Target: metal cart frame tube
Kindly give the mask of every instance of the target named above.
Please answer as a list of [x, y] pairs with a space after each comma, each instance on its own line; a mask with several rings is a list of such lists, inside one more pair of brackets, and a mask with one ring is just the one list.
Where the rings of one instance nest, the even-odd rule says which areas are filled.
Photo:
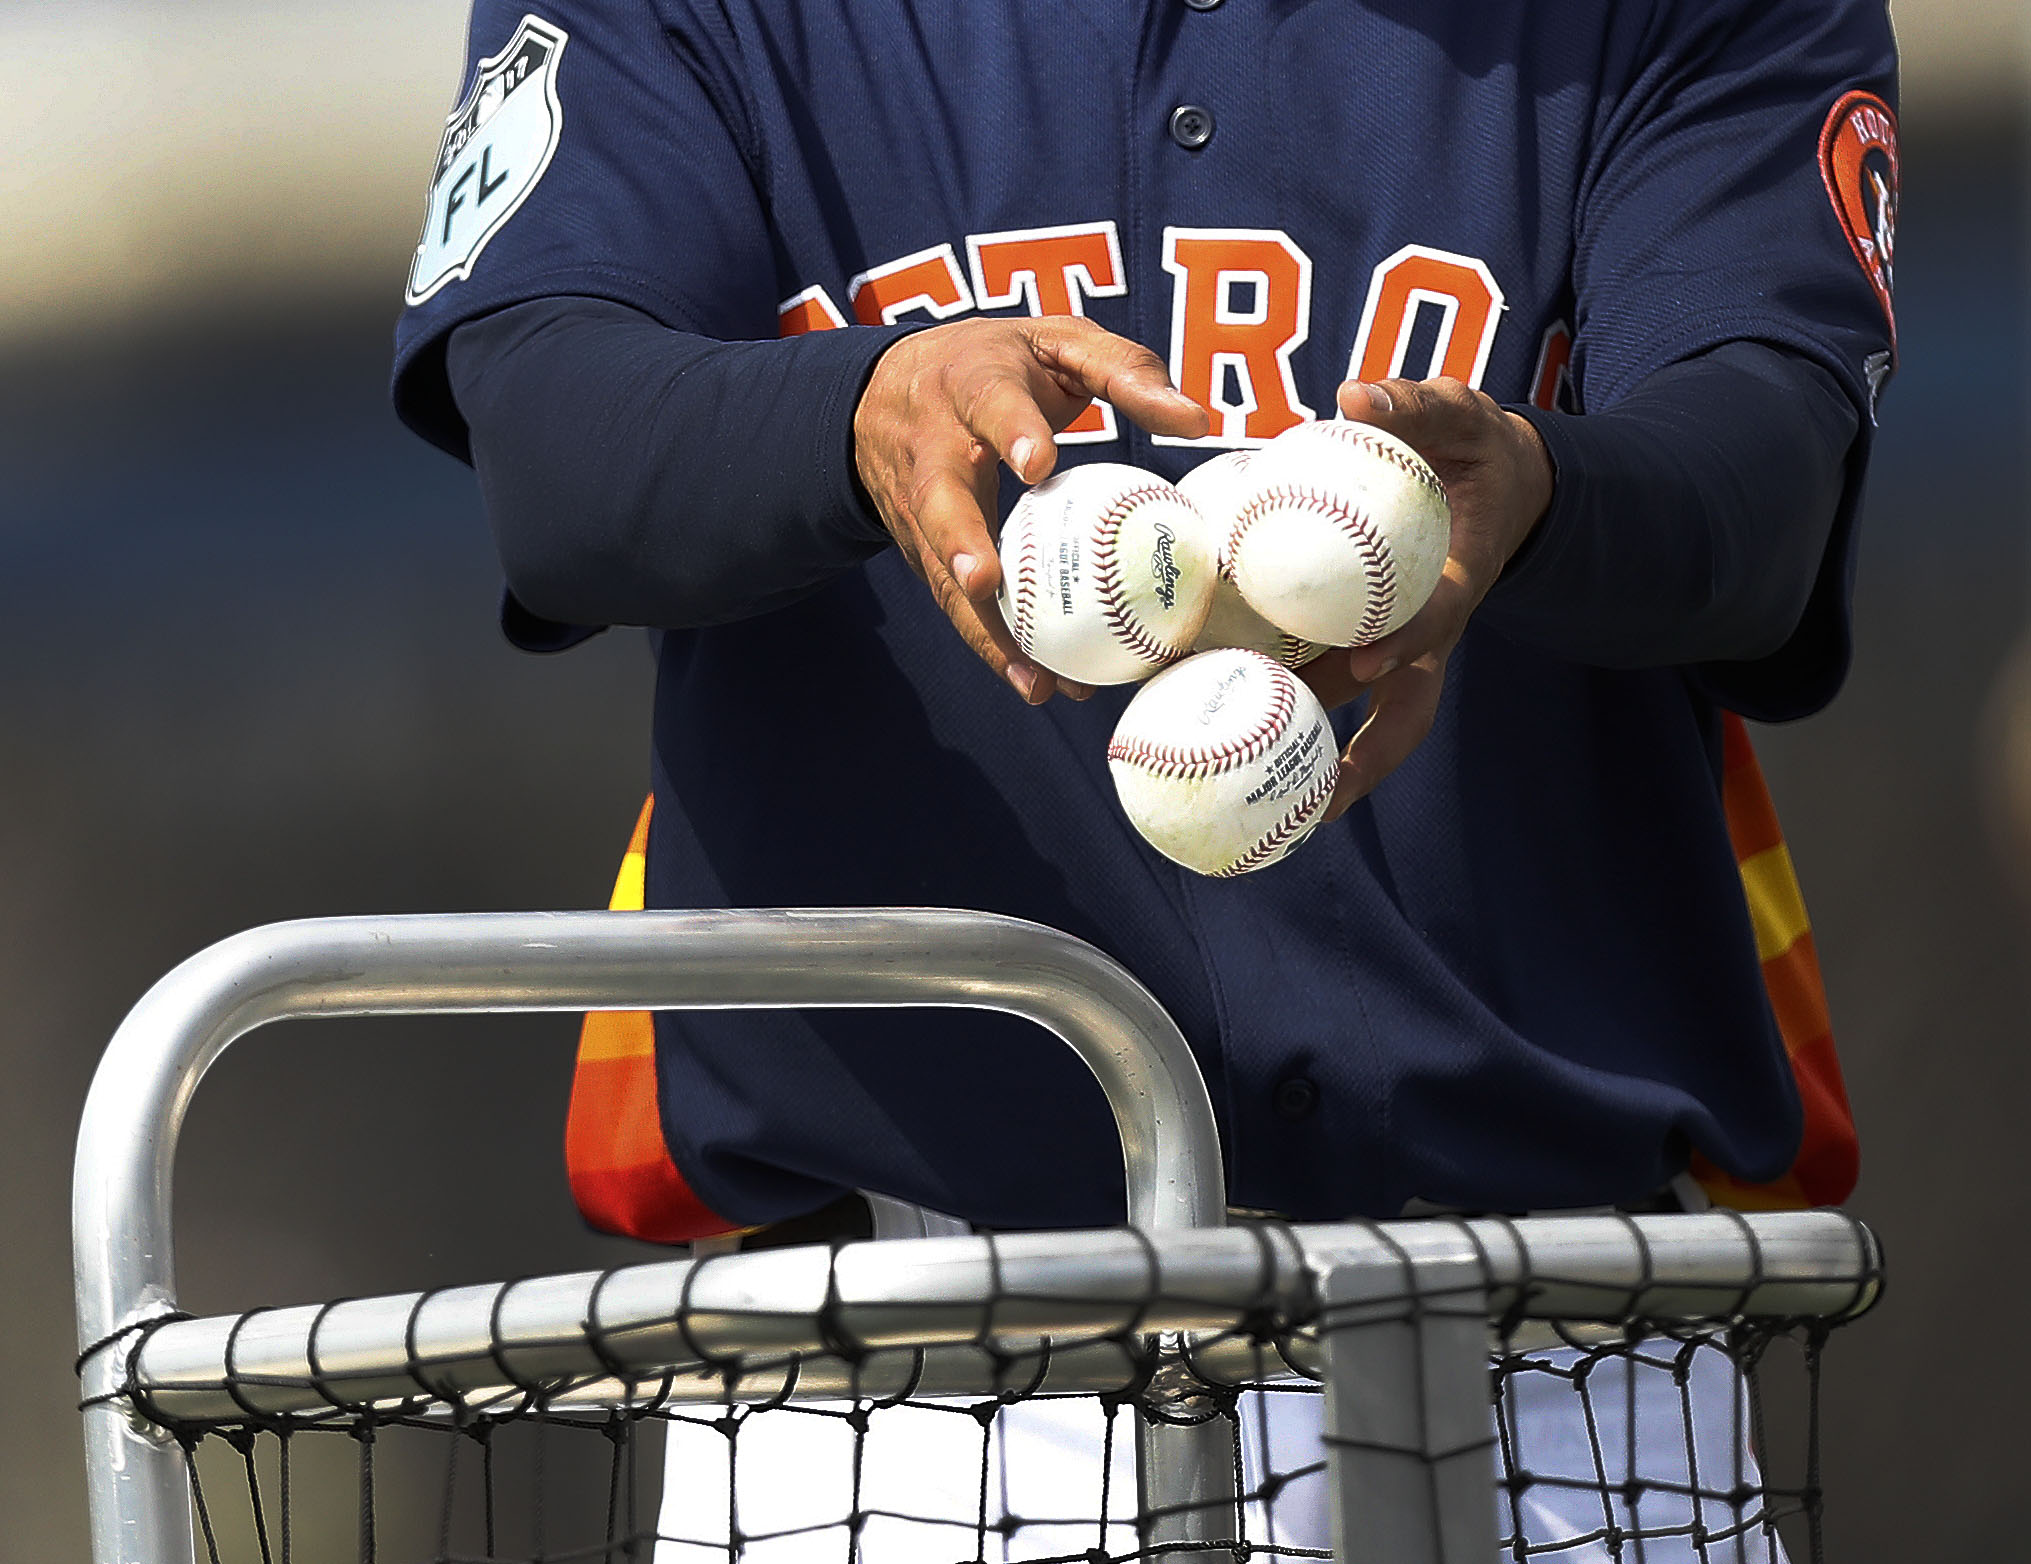
[[[252, 929], [196, 954], [158, 981], [121, 1023], [96, 1073], [83, 1116], [73, 1182], [73, 1242], [94, 1559], [101, 1564], [167, 1564], [194, 1556], [188, 1477], [180, 1448], [106, 1395], [120, 1386], [134, 1327], [176, 1310], [171, 1213], [174, 1159], [185, 1111], [204, 1072], [234, 1040], [278, 1019], [379, 1014], [654, 1009], [952, 1007], [996, 1010], [1033, 1020], [1073, 1047], [1101, 1084], [1121, 1135], [1131, 1223], [1148, 1231], [1224, 1224], [1225, 1178], [1212, 1108], [1201, 1074], [1175, 1021], [1124, 968], [1092, 947], [1054, 929], [986, 913], [934, 909], [824, 910], [436, 915], [305, 920]], [[1232, 1489], [1231, 1471], [1203, 1472], [1204, 1441], [1158, 1432], [1144, 1452], [1144, 1505], [1161, 1512]]]

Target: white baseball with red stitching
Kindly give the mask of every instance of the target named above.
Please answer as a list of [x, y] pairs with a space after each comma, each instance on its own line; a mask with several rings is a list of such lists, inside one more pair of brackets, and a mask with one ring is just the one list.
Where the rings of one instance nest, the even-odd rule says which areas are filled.
[[1440, 578], [1450, 544], [1451, 510], [1438, 476], [1409, 445], [1370, 425], [1334, 420], [1301, 424], [1259, 449], [1248, 469], [1249, 490], [1227, 538], [1224, 550], [1241, 596], [1261, 615], [1292, 635], [1336, 646], [1363, 646], [1401, 627], [1424, 605]]
[[1003, 579], [999, 599], [1005, 622], [1025, 655], [1062, 676], [1095, 686], [1134, 682], [1184, 655], [1204, 624], [1213, 594], [1215, 542], [1211, 528], [1190, 501], [1168, 482], [1122, 463], [1093, 463], [1066, 469], [1024, 493], [1004, 526], [999, 543]]
[[1301, 667], [1328, 648], [1283, 631], [1256, 612], [1241, 595], [1233, 580], [1227, 545], [1240, 510], [1251, 493], [1247, 473], [1255, 452], [1237, 449], [1205, 461], [1182, 477], [1177, 485], [1212, 526], [1219, 545], [1216, 555], [1217, 580], [1206, 623], [1192, 647], [1192, 652], [1240, 647], [1261, 652], [1292, 668]]
[[1325, 711], [1309, 688], [1277, 661], [1244, 648], [1199, 653], [1157, 675], [1129, 702], [1109, 745], [1109, 764], [1123, 808], [1140, 833], [1165, 856], [1201, 874], [1224, 878], [1262, 868], [1288, 855], [1317, 825], [1338, 780], [1338, 756]]

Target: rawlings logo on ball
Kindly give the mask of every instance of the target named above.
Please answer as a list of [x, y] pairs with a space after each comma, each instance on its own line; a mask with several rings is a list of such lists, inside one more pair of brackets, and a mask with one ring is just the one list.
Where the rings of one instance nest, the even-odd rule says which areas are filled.
[[1175, 531], [1158, 521], [1155, 526], [1157, 539], [1151, 562], [1151, 570], [1158, 599], [1167, 610], [1175, 607], [1177, 588], [1181, 572], [1174, 555]]
[[[1205, 621], [1212, 597], [1215, 569], [1210, 528], [1178, 489], [1136, 468], [1109, 462], [1069, 468], [1031, 489], [1019, 501], [1004, 527], [999, 545], [1003, 573], [999, 602], [1006, 623], [1024, 655], [1066, 678], [1098, 686], [1143, 679], [1186, 652]], [[1056, 561], [1052, 591], [1046, 596], [1038, 560]]]
[[1219, 714], [1231, 693], [1248, 678], [1248, 671], [1245, 665], [1236, 668], [1222, 679], [1200, 710], [1199, 720], [1202, 725], [1210, 725]]

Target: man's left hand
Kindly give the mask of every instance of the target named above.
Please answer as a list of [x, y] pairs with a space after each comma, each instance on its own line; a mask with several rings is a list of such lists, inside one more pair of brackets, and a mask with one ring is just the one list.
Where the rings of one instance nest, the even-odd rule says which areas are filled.
[[1329, 709], [1368, 694], [1369, 714], [1342, 756], [1340, 778], [1325, 818], [1335, 818], [1400, 765], [1427, 735], [1436, 716], [1446, 664], [1470, 616], [1543, 515], [1553, 495], [1553, 468], [1543, 442], [1528, 421], [1499, 407], [1490, 397], [1456, 380], [1345, 382], [1337, 393], [1340, 411], [1349, 420], [1372, 424], [1407, 442], [1432, 466], [1445, 487], [1451, 510], [1451, 540], [1441, 580], [1426, 605], [1401, 629], [1362, 648], [1331, 650], [1302, 669], [1301, 675]]

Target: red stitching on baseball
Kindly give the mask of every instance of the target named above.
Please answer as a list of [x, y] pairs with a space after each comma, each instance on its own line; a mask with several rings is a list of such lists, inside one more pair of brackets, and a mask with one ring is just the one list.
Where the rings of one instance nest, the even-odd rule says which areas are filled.
[[1138, 766], [1160, 777], [1197, 781], [1255, 760], [1273, 744], [1296, 710], [1296, 682], [1289, 672], [1269, 659], [1264, 659], [1273, 672], [1270, 704], [1253, 727], [1240, 736], [1213, 747], [1165, 744], [1139, 738], [1112, 738], [1108, 750], [1108, 759]]
[[1016, 577], [1012, 594], [1015, 621], [1009, 628], [1025, 656], [1032, 655], [1033, 617], [1038, 586], [1038, 552], [1037, 529], [1033, 519], [1027, 517], [1016, 555]]
[[1318, 644], [1286, 632], [1280, 632], [1279, 640], [1280, 650], [1278, 660], [1286, 667], [1295, 668], [1309, 659]]
[[1305, 795], [1251, 847], [1230, 864], [1213, 872], [1213, 877], [1232, 877], [1264, 865], [1286, 850], [1291, 838], [1302, 834], [1311, 824], [1309, 816], [1332, 792], [1337, 784], [1338, 773], [1336, 768], [1323, 775]]
[[1119, 523], [1138, 503], [1169, 498], [1173, 491], [1170, 485], [1152, 485], [1124, 491], [1094, 520], [1093, 561], [1104, 619], [1117, 640], [1146, 662], [1161, 665], [1181, 656], [1187, 647], [1162, 642], [1132, 616], [1119, 598], [1123, 588], [1116, 553]]
[[1312, 427], [1334, 438], [1350, 441], [1394, 466], [1442, 500], [1448, 499], [1443, 484], [1431, 467], [1413, 452], [1407, 453], [1395, 441], [1376, 438], [1377, 432], [1365, 425], [1339, 420], [1318, 420]]
[[1395, 605], [1398, 586], [1393, 551], [1370, 519], [1327, 491], [1286, 484], [1263, 490], [1238, 514], [1230, 535], [1230, 553], [1265, 509], [1275, 506], [1308, 509], [1338, 525], [1366, 553], [1375, 571], [1362, 619], [1351, 644], [1362, 645], [1382, 635]]

